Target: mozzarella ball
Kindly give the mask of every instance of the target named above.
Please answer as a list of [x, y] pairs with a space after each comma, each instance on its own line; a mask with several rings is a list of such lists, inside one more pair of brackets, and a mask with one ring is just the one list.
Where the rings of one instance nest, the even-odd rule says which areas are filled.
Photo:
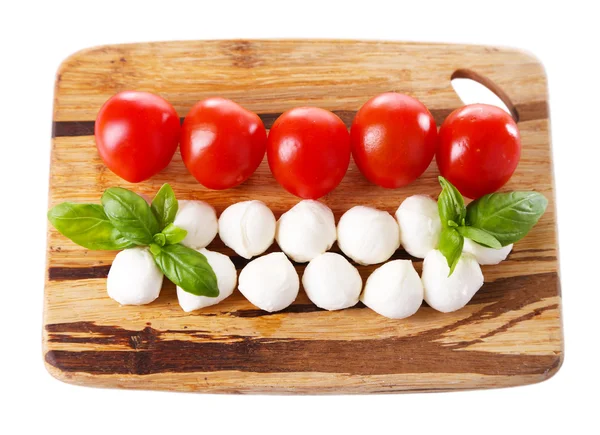
[[394, 319], [402, 319], [410, 316], [417, 312], [423, 301], [423, 286], [419, 276], [410, 260], [394, 260], [383, 265], [376, 269], [368, 278], [363, 292], [360, 299], [366, 306], [383, 316]]
[[506, 259], [512, 249], [513, 244], [508, 245], [499, 249], [496, 249], [483, 246], [467, 238], [464, 238], [463, 252], [472, 254], [480, 265], [495, 265]]
[[413, 257], [423, 258], [432, 250], [437, 248], [441, 231], [441, 222], [438, 210], [437, 202], [430, 197], [425, 195], [415, 195], [409, 197], [404, 200], [398, 209], [395, 214], [400, 230], [401, 243], [405, 250]]
[[455, 311], [465, 306], [482, 286], [484, 282], [484, 278], [481, 269], [474, 256], [467, 253], [462, 254], [452, 275], [448, 276], [450, 269], [444, 255], [438, 250], [432, 250], [425, 258], [423, 264], [422, 279], [424, 290], [424, 299], [432, 308], [445, 313]]
[[303, 200], [281, 216], [277, 223], [276, 238], [278, 245], [287, 256], [297, 262], [306, 262], [329, 250], [335, 241], [337, 236], [334, 215], [328, 207], [318, 201], [310, 200]]
[[249, 259], [266, 251], [273, 242], [275, 235], [276, 221], [272, 212], [263, 202], [256, 200], [239, 202], [230, 206], [224, 210], [219, 219], [219, 235], [224, 244], [233, 249], [236, 253], [244, 258]]
[[180, 306], [185, 312], [189, 312], [213, 305], [217, 304], [231, 295], [236, 287], [237, 277], [235, 266], [228, 256], [202, 248], [199, 252], [205, 256], [209, 264], [215, 273], [217, 280], [219, 295], [215, 297], [198, 296], [187, 292], [177, 285], [177, 296]]
[[239, 277], [239, 290], [253, 305], [265, 311], [272, 312], [279, 311], [289, 306], [296, 298], [298, 294], [300, 284], [298, 275], [294, 267], [284, 254], [280, 252], [276, 252], [258, 258], [248, 263], [242, 270]]
[[399, 227], [395, 219], [387, 212], [364, 206], [356, 206], [345, 212], [338, 223], [337, 232], [338, 244], [340, 248], [346, 255], [359, 264], [366, 265], [380, 263], [389, 259], [400, 245]]
[[158, 297], [162, 286], [163, 279], [163, 275], [156, 264], [152, 255], [146, 247], [134, 247], [119, 252], [114, 259], [108, 274], [107, 281], [107, 292], [110, 297], [122, 305], [141, 305], [150, 303]]
[[218, 230], [217, 216], [213, 207], [203, 201], [189, 200], [178, 200], [178, 210], [173, 224], [187, 231], [187, 234], [181, 243], [186, 246], [193, 249], [200, 249], [205, 247], [212, 242], [216, 235]]
[[358, 301], [362, 288], [362, 279], [357, 269], [351, 264], [342, 255], [335, 253], [324, 253], [316, 257], [307, 265], [302, 278], [302, 283], [308, 297], [316, 306], [328, 310], [337, 310], [347, 308], [355, 305]]

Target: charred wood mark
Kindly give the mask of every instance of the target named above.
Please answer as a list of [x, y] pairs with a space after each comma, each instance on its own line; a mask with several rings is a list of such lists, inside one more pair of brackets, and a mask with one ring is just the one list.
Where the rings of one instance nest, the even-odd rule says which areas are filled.
[[61, 137], [70, 137], [87, 136], [94, 135], [94, 121], [54, 121], [52, 129], [52, 138]]
[[[52, 138], [65, 137], [88, 136], [94, 135], [94, 121], [53, 121]], [[546, 119], [548, 118], [548, 109], [547, 102], [543, 101], [535, 101], [537, 102], [523, 103], [515, 106], [518, 111], [520, 118], [519, 122]], [[442, 123], [447, 116], [455, 109], [451, 108], [446, 108], [436, 109], [434, 108], [430, 110], [438, 126]], [[333, 112], [342, 119], [349, 129], [357, 111], [345, 110], [333, 110]], [[268, 130], [277, 118], [281, 115], [281, 111], [274, 113], [264, 113], [258, 114]], [[184, 118], [179, 118], [182, 123]]]
[[[110, 269], [110, 265], [101, 265], [103, 266], [79, 267], [73, 267], [53, 266], [48, 269], [48, 274], [49, 280], [54, 281], [73, 280], [99, 278], [106, 278]], [[514, 262], [549, 262], [556, 261], [556, 255], [542, 256], [528, 256], [516, 257], [511, 253], [507, 259]], [[415, 258], [411, 256], [405, 251], [401, 249], [393, 254], [389, 261], [401, 259], [402, 260], [411, 260], [417, 264], [422, 263], [422, 259]], [[250, 261], [238, 255], [234, 255], [229, 257], [238, 271], [244, 268]], [[375, 266], [362, 266], [354, 262], [343, 254], [339, 249], [332, 249], [332, 252], [336, 252], [344, 256], [347, 260], [361, 271], [371, 271]], [[302, 269], [307, 265], [293, 262], [297, 269]], [[60, 247], [54, 250], [59, 251]], [[520, 254], [527, 251], [521, 251]]]
[[[312, 304], [293, 304], [283, 310], [276, 312], [269, 312], [258, 309], [249, 309], [229, 312], [228, 314], [235, 317], [248, 318], [262, 317], [290, 313], [307, 313], [327, 311]], [[358, 302], [357, 304], [346, 309], [361, 309], [367, 307], [362, 302]]]
[[529, 256], [514, 258], [516, 257], [508, 257], [511, 261], [520, 262], [525, 262], [523, 261], [532, 262], [551, 262], [556, 261], [556, 256], [552, 255], [550, 256]]
[[[557, 273], [548, 274], [509, 278], [490, 283], [474, 299], [474, 303], [483, 303], [482, 307], [468, 317], [447, 325], [418, 333], [412, 336], [357, 340], [315, 340], [237, 336], [216, 337], [211, 341], [209, 332], [196, 330], [161, 331], [148, 327], [140, 331], [133, 331], [114, 326], [104, 326], [81, 322], [46, 325], [50, 343], [118, 344], [129, 347], [132, 351], [86, 351], [50, 350], [46, 355], [46, 362], [64, 371], [97, 374], [143, 374], [174, 372], [210, 372], [228, 370], [263, 373], [272, 372], [314, 372], [368, 375], [402, 373], [425, 373], [439, 371], [439, 361], [444, 361], [444, 371], [448, 373], [476, 373], [484, 375], [520, 375], [535, 374], [546, 375], [560, 365], [561, 355], [539, 355], [505, 354], [468, 350], [470, 345], [507, 330], [548, 310], [558, 308], [557, 303], [539, 309], [510, 321], [473, 341], [448, 344], [441, 341], [447, 333], [477, 321], [498, 317], [507, 312], [518, 310], [528, 305], [556, 295], [558, 283]], [[181, 334], [183, 339], [163, 339], [162, 334]], [[185, 340], [186, 336], [198, 336], [208, 340], [200, 342]], [[82, 333], [90, 335], [81, 338]]]
[[493, 330], [481, 336], [481, 339], [489, 338], [490, 337], [506, 331], [519, 323], [525, 321], [530, 320], [540, 315], [546, 311], [557, 309], [559, 308], [559, 304], [551, 304], [551, 305], [543, 307], [538, 308], [529, 313], [511, 320], [506, 323], [500, 327]]
[[485, 339], [496, 335], [505, 332], [514, 326], [524, 321], [530, 320], [542, 314], [543, 312], [559, 308], [559, 304], [551, 304], [551, 305], [543, 307], [538, 308], [531, 312], [511, 320], [505, 323], [499, 327], [489, 332], [482, 335], [477, 339], [455, 343], [454, 347], [459, 348], [464, 348], [470, 346], [474, 344], [481, 343], [485, 341]]
[[284, 372], [302, 372], [345, 373], [359, 375], [377, 375], [399, 373], [427, 373], [440, 371], [440, 361], [444, 361], [444, 373], [476, 373], [484, 375], [503, 375], [544, 374], [557, 363], [560, 357], [556, 355], [535, 355], [501, 354], [479, 351], [457, 352], [452, 348], [429, 341], [417, 340], [413, 338], [391, 338], [375, 340], [307, 340], [259, 339], [228, 342], [193, 342], [182, 340], [158, 340], [156, 346], [150, 350], [116, 351], [83, 351], [51, 350], [46, 355], [46, 362], [64, 371], [97, 374], [131, 374], [140, 375], [171, 372], [195, 372], [236, 371], [261, 373]]
[[48, 279], [52, 281], [75, 280], [83, 279], [106, 278], [110, 269], [110, 265], [101, 265], [103, 266], [81, 267], [50, 267], [48, 270]]

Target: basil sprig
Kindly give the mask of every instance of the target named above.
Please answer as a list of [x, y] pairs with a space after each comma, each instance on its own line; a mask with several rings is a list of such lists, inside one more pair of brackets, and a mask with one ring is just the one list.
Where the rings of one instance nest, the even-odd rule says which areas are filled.
[[188, 235], [186, 230], [173, 225], [178, 208], [178, 202], [171, 187], [166, 183], [160, 189], [150, 205], [140, 196], [124, 188], [114, 187], [106, 190], [101, 199], [102, 205], [88, 204], [62, 203], [49, 210], [48, 219], [59, 232], [76, 243], [90, 250], [118, 250], [136, 246], [148, 246], [158, 267], [172, 281], [186, 291], [196, 295], [215, 297], [219, 295], [216, 276], [204, 255], [179, 243]]
[[504, 193], [494, 193], [482, 196], [465, 207], [463, 198], [459, 191], [447, 180], [440, 176], [439, 180], [442, 190], [438, 198], [438, 209], [442, 225], [442, 230], [438, 247], [446, 259], [450, 268], [449, 276], [452, 274], [461, 256], [465, 237], [485, 247], [497, 249], [519, 241], [533, 228], [545, 211], [548, 201], [543, 195], [536, 192], [524, 191], [519, 191]]

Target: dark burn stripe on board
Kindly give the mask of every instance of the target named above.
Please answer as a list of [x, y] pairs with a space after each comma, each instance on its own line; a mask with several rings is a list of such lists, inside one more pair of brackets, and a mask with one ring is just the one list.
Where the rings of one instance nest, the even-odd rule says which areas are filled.
[[[94, 121], [54, 121], [52, 129], [52, 137], [65, 137], [88, 136], [94, 135]], [[516, 109], [519, 115], [519, 122], [543, 119], [548, 118], [548, 109], [547, 102], [543, 101], [534, 101], [536, 102], [525, 103], [517, 105]], [[447, 116], [451, 113], [453, 109], [432, 109], [431, 112], [438, 127]], [[350, 127], [357, 111], [332, 111], [339, 116], [348, 128]], [[259, 115], [268, 130], [281, 113], [264, 113]], [[182, 123], [184, 118], [179, 118]]]
[[56, 281], [102, 278], [106, 278], [110, 269], [111, 265], [101, 265], [103, 266], [81, 267], [50, 267], [48, 270], [48, 279]]
[[94, 121], [54, 121], [52, 127], [52, 138], [61, 137], [68, 137], [89, 136], [94, 135]]
[[118, 374], [146, 375], [150, 374], [176, 372], [182, 373], [199, 372], [234, 371], [262, 373], [302, 372], [341, 373], [356, 375], [380, 375], [400, 373], [435, 373], [441, 370], [445, 373], [471, 373], [502, 376], [545, 374], [561, 360], [557, 355], [533, 355], [503, 354], [481, 351], [457, 351], [429, 342], [425, 343], [401, 338], [391, 338], [378, 340], [258, 340], [226, 343], [210, 342], [199, 343], [176, 340], [163, 341], [151, 351], [81, 351], [51, 350], [46, 355], [46, 362], [66, 372], [84, 372], [95, 375]]
[[[48, 279], [51, 281], [73, 280], [99, 278], [106, 278], [110, 269], [110, 265], [101, 265], [103, 266], [80, 267], [73, 267], [53, 266], [48, 268]], [[515, 262], [526, 261], [548, 262], [557, 260], [555, 255], [544, 256], [540, 255], [536, 256], [516, 256], [512, 252], [507, 259]], [[421, 263], [423, 260], [411, 256], [402, 249], [398, 249], [388, 261], [399, 260], [410, 260], [414, 263]], [[229, 257], [238, 271], [244, 268], [250, 261], [238, 255], [233, 255]], [[329, 252], [334, 252], [343, 256], [352, 264], [360, 270], [370, 270], [380, 265], [362, 266], [354, 262], [343, 253], [336, 246]], [[291, 261], [295, 266], [301, 270], [307, 265]], [[516, 254], [523, 254], [530, 251], [520, 251]], [[277, 252], [275, 250], [265, 252]]]
[[[48, 277], [50, 281], [72, 280], [96, 278], [106, 278], [110, 269], [110, 265], [101, 265], [103, 266], [80, 267], [73, 267], [53, 266], [48, 268]], [[244, 268], [251, 260], [246, 259], [238, 255], [233, 255], [229, 257], [238, 271]], [[418, 262], [422, 261], [411, 256], [402, 249], [398, 249], [389, 260], [406, 259], [412, 260]], [[354, 262], [337, 249], [330, 251], [341, 254], [356, 267], [363, 268], [363, 267]], [[303, 268], [307, 265], [291, 261], [297, 268]], [[279, 251], [273, 250], [266, 253]]]
[[[53, 121], [52, 137], [65, 137], [88, 136], [94, 135], [94, 121]], [[264, 124], [267, 129], [270, 129], [274, 122], [282, 113], [264, 113], [259, 115]], [[355, 111], [332, 111], [343, 120], [348, 128], [350, 127], [356, 113]], [[180, 117], [180, 123], [183, 123], [184, 117]]]
[[400, 373], [439, 373], [443, 367], [443, 373], [472, 373], [486, 375], [548, 375], [560, 365], [561, 355], [502, 354], [493, 352], [469, 350], [469, 346], [492, 336], [503, 333], [521, 322], [528, 320], [558, 306], [552, 304], [508, 321], [474, 340], [454, 343], [448, 341], [448, 333], [466, 325], [498, 317], [505, 313], [517, 310], [548, 297], [556, 296], [559, 283], [557, 273], [544, 274], [509, 278], [487, 284], [482, 291], [483, 295], [474, 301], [483, 304], [476, 312], [451, 324], [423, 331], [410, 336], [351, 340], [313, 340], [286, 338], [236, 336], [218, 337], [201, 342], [190, 341], [188, 337], [211, 335], [208, 331], [185, 330], [171, 331], [160, 331], [147, 326], [142, 331], [129, 330], [114, 326], [97, 325], [90, 322], [78, 322], [47, 325], [48, 343], [53, 343], [70, 344], [76, 349], [78, 344], [117, 345], [126, 346], [132, 350], [50, 350], [46, 355], [46, 362], [65, 372], [84, 372], [92, 374], [130, 374], [141, 375], [172, 372], [212, 372], [229, 370], [260, 373], [299, 372], [341, 373], [361, 375], [377, 375]]
[[[312, 304], [293, 304], [282, 310], [277, 312], [269, 312], [258, 309], [251, 309], [232, 311], [227, 313], [228, 315], [243, 318], [252, 318], [269, 316], [290, 313], [307, 313], [327, 311]], [[345, 309], [361, 309], [367, 307], [361, 302], [356, 303], [358, 304]]]

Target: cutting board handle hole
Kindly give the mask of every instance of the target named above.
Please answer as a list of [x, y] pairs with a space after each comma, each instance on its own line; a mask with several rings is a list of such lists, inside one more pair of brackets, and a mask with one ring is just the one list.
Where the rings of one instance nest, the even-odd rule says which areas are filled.
[[451, 83], [453, 88], [464, 104], [471, 104], [480, 103], [494, 105], [504, 110], [511, 115], [517, 123], [519, 118], [516, 108], [506, 93], [498, 85], [488, 78], [468, 69], [457, 69], [451, 76]]

